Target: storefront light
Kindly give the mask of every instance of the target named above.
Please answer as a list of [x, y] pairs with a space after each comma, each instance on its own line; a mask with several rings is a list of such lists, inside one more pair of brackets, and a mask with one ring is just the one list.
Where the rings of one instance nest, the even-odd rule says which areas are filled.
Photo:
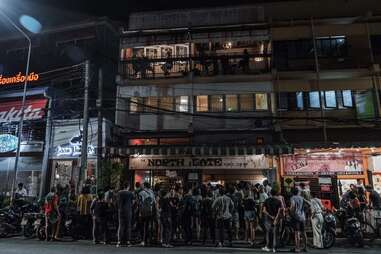
[[306, 152], [309, 153], [312, 151], [309, 149], [307, 149]]

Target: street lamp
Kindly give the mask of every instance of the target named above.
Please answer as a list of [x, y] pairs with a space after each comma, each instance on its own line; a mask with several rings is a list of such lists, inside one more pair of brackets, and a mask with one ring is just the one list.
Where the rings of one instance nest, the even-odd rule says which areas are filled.
[[[22, 112], [19, 122], [18, 130], [18, 134], [17, 147], [14, 168], [14, 174], [12, 182], [11, 191], [11, 201], [13, 201], [14, 196], [14, 192], [16, 185], [18, 167], [19, 159], [20, 159], [21, 145], [22, 132], [24, 119], [24, 112], [26, 101], [26, 96], [28, 81], [30, 61], [32, 44], [31, 39], [5, 12], [0, 9], [0, 15], [10, 24], [25, 37], [28, 42], [28, 50], [25, 75], [25, 80], [23, 90], [22, 102], [20, 112]], [[31, 17], [23, 15], [20, 19], [20, 21], [24, 28], [31, 32], [37, 32], [41, 29], [41, 25], [38, 21]], [[34, 31], [27, 25], [29, 24], [35, 28], [37, 24], [37, 29]]]

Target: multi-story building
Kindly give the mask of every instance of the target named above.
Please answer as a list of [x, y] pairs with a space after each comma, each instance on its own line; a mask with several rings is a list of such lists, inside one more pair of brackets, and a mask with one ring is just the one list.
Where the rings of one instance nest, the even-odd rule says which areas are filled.
[[[107, 20], [72, 14], [64, 11], [49, 11], [52, 22], [43, 24], [43, 28], [39, 34], [31, 35], [32, 45], [30, 68], [31, 78], [28, 83], [27, 91], [26, 110], [22, 132], [21, 147], [21, 156], [19, 162], [16, 183], [23, 182], [30, 196], [35, 196], [44, 193], [51, 185], [59, 183], [65, 185], [70, 182], [78, 182], [79, 160], [81, 152], [84, 104], [84, 87], [85, 79], [89, 77], [89, 142], [87, 171], [85, 175], [95, 175], [97, 166], [98, 129], [96, 100], [98, 96], [98, 69], [103, 68], [103, 105], [104, 109], [102, 113], [103, 123], [103, 142], [100, 146], [105, 146], [105, 133], [110, 129], [106, 126], [106, 122], [113, 122], [115, 102], [115, 79], [117, 67], [118, 37], [117, 29]], [[0, 192], [10, 192], [14, 174], [14, 169], [21, 104], [23, 93], [24, 77], [28, 48], [27, 42], [15, 31], [6, 32], [9, 24], [5, 22], [0, 29], [4, 35], [0, 40], [0, 176]], [[60, 16], [65, 15], [70, 19], [64, 22], [56, 20], [55, 15]], [[89, 70], [86, 75], [84, 61], [90, 60]], [[17, 15], [10, 18], [17, 20]]]
[[120, 49], [119, 83], [117, 94], [116, 124], [121, 127], [120, 154], [129, 156], [129, 174], [135, 181], [170, 182], [230, 182], [240, 180], [253, 181], [282, 179], [285, 186], [305, 179], [303, 175], [308, 177], [311, 188], [320, 187], [330, 193], [344, 191], [347, 185], [354, 182], [370, 183], [368, 172], [373, 168], [380, 169], [376, 158], [371, 158], [380, 146], [380, 132], [378, 128], [380, 116], [379, 81], [380, 41], [381, 27], [379, 18], [381, 7], [377, 1], [370, 0], [356, 1], [269, 1], [248, 6], [135, 13], [131, 14], [128, 27], [122, 30]]

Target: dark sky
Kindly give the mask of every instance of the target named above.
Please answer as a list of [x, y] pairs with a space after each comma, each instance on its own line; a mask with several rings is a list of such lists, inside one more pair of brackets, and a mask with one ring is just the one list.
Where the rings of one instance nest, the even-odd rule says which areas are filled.
[[68, 9], [74, 11], [79, 11], [98, 16], [107, 16], [115, 19], [122, 20], [127, 17], [127, 14], [132, 11], [158, 10], [165, 9], [177, 9], [188, 8], [207, 7], [242, 4], [248, 4], [258, 2], [267, 2], [271, 0], [23, 0], [26, 1], [33, 1], [38, 3], [50, 5], [56, 7]]

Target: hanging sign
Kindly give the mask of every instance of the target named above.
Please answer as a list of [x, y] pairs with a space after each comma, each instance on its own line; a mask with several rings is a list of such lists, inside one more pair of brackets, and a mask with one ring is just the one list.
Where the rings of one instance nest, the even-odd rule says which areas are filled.
[[29, 82], [38, 81], [39, 79], [39, 75], [33, 72], [28, 75], [28, 77], [25, 77], [27, 76], [21, 74], [21, 72], [17, 73], [19, 74], [13, 76], [7, 77], [3, 77], [3, 75], [0, 75], [0, 85], [12, 85], [16, 84], [23, 83], [27, 80]]

